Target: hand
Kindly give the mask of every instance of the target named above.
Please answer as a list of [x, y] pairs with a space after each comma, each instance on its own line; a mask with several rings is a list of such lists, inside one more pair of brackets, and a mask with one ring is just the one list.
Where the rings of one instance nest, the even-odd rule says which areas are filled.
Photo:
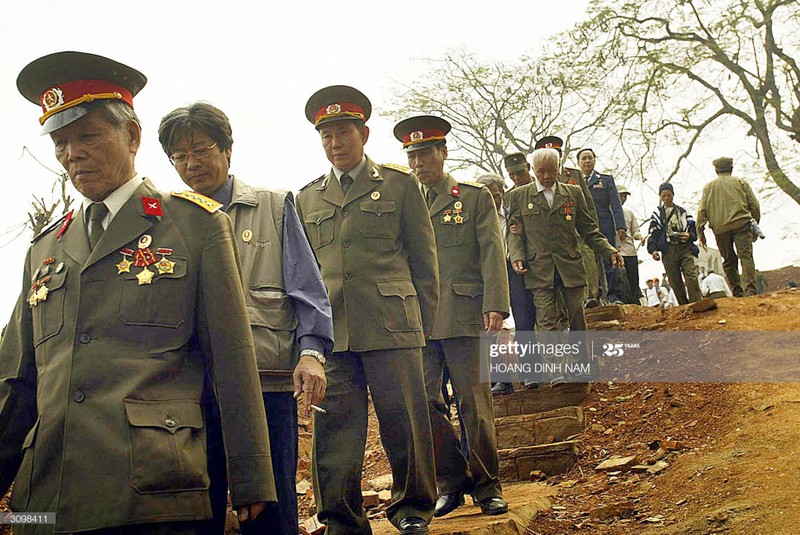
[[484, 324], [487, 334], [492, 334], [496, 333], [500, 331], [502, 327], [503, 317], [500, 312], [490, 311], [483, 314]]
[[624, 266], [624, 260], [620, 253], [616, 251], [611, 255], [611, 257], [612, 267], [616, 268], [620, 268]]
[[311, 405], [319, 405], [324, 398], [327, 384], [326, 378], [323, 366], [313, 356], [302, 356], [296, 366], [293, 374], [294, 394], [296, 400], [302, 393], [305, 417], [310, 418], [312, 411]]
[[677, 234], [680, 241], [684, 242], [688, 242], [690, 235], [688, 232], [681, 232]]
[[624, 229], [617, 229], [617, 235], [620, 240], [624, 240], [626, 236], [626, 230]]
[[640, 241], [640, 247], [643, 247], [645, 245], [646, 239], [645, 237], [642, 237]]
[[662, 258], [660, 258], [660, 253], [657, 251], [656, 251], [652, 253], [652, 256], [654, 260], [658, 261]]
[[698, 235], [699, 240], [701, 244], [705, 247], [707, 245], [705, 236], [704, 231], [700, 231]]
[[243, 522], [255, 519], [262, 512], [265, 507], [266, 503], [262, 501], [240, 507], [237, 508], [238, 521]]
[[521, 275], [527, 272], [527, 270], [524, 266], [524, 262], [520, 260], [513, 262], [512, 266], [514, 270], [517, 274]]
[[519, 235], [523, 234], [523, 230], [524, 230], [522, 223], [517, 219], [512, 219], [512, 222], [510, 226], [509, 225], [509, 230], [512, 234]]

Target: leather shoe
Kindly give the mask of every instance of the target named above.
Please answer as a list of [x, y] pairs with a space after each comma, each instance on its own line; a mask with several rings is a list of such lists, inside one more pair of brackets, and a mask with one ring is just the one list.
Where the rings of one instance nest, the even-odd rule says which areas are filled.
[[423, 519], [419, 517], [412, 517], [401, 518], [398, 524], [399, 533], [402, 535], [425, 535], [429, 534], [428, 523]]
[[496, 394], [503, 395], [513, 393], [514, 389], [512, 383], [508, 383], [498, 382], [491, 388], [492, 394]]
[[464, 498], [464, 493], [462, 491], [441, 495], [437, 500], [434, 512], [434, 517], [441, 517], [446, 515], [465, 503]]
[[584, 308], [587, 309], [594, 308], [599, 306], [599, 303], [597, 299], [593, 298], [587, 298], [584, 302]]
[[539, 387], [539, 383], [535, 381], [526, 381], [524, 384], [524, 388], [530, 390], [535, 389]]
[[508, 511], [508, 503], [501, 497], [491, 497], [481, 500], [480, 505], [482, 512], [487, 515], [497, 515], [505, 513]]

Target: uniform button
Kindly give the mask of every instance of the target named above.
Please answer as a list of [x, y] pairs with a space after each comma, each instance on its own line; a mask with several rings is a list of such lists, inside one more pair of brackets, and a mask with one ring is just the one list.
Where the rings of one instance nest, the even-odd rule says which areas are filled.
[[164, 423], [167, 427], [172, 428], [176, 426], [176, 424], [175, 420], [169, 417], [167, 417], [164, 421]]
[[346, 241], [343, 244], [343, 245], [345, 248], [349, 248], [350, 246], [350, 242]]
[[80, 403], [85, 400], [85, 395], [82, 391], [78, 390], [73, 393], [73, 399], [76, 403]]
[[87, 333], [81, 333], [79, 337], [79, 341], [83, 344], [88, 344], [91, 340], [91, 336]]
[[343, 213], [343, 217], [349, 217], [350, 214], [349, 211], [344, 211]]
[[350, 280], [352, 279], [352, 274], [348, 273], [345, 274], [345, 279]]

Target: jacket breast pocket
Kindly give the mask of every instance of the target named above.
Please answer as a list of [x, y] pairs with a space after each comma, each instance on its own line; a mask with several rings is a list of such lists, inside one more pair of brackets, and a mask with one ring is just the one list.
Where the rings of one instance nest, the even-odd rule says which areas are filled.
[[383, 321], [386, 329], [391, 332], [413, 332], [422, 330], [421, 321], [421, 315], [416, 290], [411, 280], [390, 280], [377, 282], [378, 291], [382, 297], [381, 302]]
[[457, 311], [457, 321], [462, 324], [467, 325], [483, 325], [483, 314], [482, 310], [483, 302], [483, 285], [479, 283], [456, 283], [452, 283], [453, 290], [456, 295]]
[[399, 234], [399, 222], [394, 201], [371, 201], [365, 201], [360, 204], [361, 217], [360, 224], [361, 234], [366, 237], [379, 238], [393, 238]]
[[28, 433], [22, 445], [22, 461], [15, 477], [13, 491], [11, 497], [11, 506], [14, 511], [25, 511], [28, 505], [32, 483], [36, 437], [41, 420], [37, 418], [36, 422], [32, 428]]
[[467, 234], [468, 232], [466, 223], [470, 220], [470, 214], [467, 212], [462, 212], [454, 216], [451, 213], [449, 221], [444, 221], [444, 215], [440, 220], [441, 224], [438, 244], [444, 247], [453, 247], [463, 245], [468, 239]]
[[[186, 288], [187, 259], [170, 255], [169, 260], [174, 263], [171, 268], [172, 273], [162, 273], [153, 265], [144, 268], [132, 267], [130, 273], [122, 273], [119, 277], [120, 294], [118, 315], [122, 322], [128, 325], [178, 328], [186, 319], [189, 304], [193, 307], [194, 303], [187, 303], [187, 296], [194, 295], [194, 289]], [[141, 284], [144, 279], [141, 274], [145, 268], [154, 274], [149, 283]]]
[[31, 288], [29, 295], [29, 301], [36, 298], [36, 294], [45, 296], [45, 300], [40, 300], [32, 306], [33, 342], [35, 347], [60, 332], [63, 326], [66, 288], [64, 286], [69, 268], [65, 267], [60, 273], [52, 275], [47, 282], [35, 289]]
[[256, 355], [259, 370], [284, 371], [291, 373], [295, 346], [295, 332], [298, 324], [294, 307], [292, 300], [281, 290], [276, 289], [256, 288], [249, 291], [249, 298], [247, 307], [255, 345]]
[[310, 213], [305, 216], [304, 222], [311, 244], [314, 249], [318, 249], [331, 243], [334, 240], [335, 208], [327, 208], [329, 209], [318, 210]]
[[145, 401], [128, 399], [124, 401], [129, 427], [130, 485], [141, 494], [207, 489], [209, 484], [205, 444], [206, 440], [200, 403], [194, 400]]

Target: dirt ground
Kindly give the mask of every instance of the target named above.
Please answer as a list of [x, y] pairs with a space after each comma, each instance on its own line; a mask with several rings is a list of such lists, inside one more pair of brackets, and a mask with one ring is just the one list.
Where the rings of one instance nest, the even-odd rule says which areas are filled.
[[[581, 453], [578, 463], [567, 473], [546, 481], [554, 490], [549, 510], [537, 517], [524, 533], [532, 535], [582, 533], [619, 534], [701, 534], [724, 533], [759, 534], [800, 534], [800, 383], [597, 383], [582, 405], [586, 428], [580, 437]], [[800, 291], [784, 290], [744, 299], [720, 299], [716, 309], [693, 314], [684, 307], [662, 310], [626, 305], [625, 330], [667, 330], [800, 331]], [[371, 409], [362, 488], [369, 489], [368, 480], [390, 473], [381, 444], [375, 415]], [[626, 471], [599, 472], [596, 465], [612, 456], [635, 456], [638, 462], [662, 469], [656, 473]], [[297, 480], [310, 482], [310, 423], [301, 420], [300, 460]], [[313, 491], [309, 489], [299, 497], [301, 521], [313, 513]], [[733, 353], [752, 350], [736, 346], [728, 348]], [[768, 273], [771, 288], [775, 277]], [[0, 504], [0, 510], [5, 510], [5, 499]], [[793, 278], [796, 273], [780, 273]]]

